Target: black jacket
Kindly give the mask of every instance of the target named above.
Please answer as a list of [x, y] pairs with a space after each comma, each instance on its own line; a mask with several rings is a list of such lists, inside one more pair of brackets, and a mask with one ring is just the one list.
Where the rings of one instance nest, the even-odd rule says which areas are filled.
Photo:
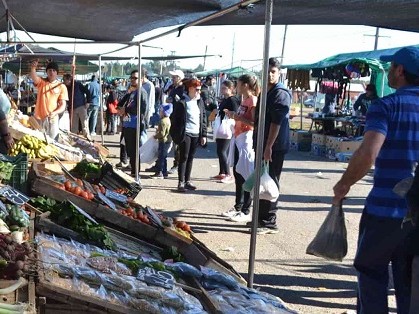
[[[265, 124], [263, 149], [265, 148], [269, 133], [271, 123], [280, 125], [279, 133], [272, 147], [272, 151], [275, 151], [285, 153], [289, 151], [289, 111], [292, 97], [290, 92], [283, 84], [278, 83], [270, 89], [267, 94]], [[256, 148], [260, 102], [260, 98], [259, 98], [255, 113], [255, 124], [253, 138], [253, 146], [256, 151]]]
[[416, 227], [413, 231], [410, 236], [410, 242], [411, 250], [415, 255], [419, 255], [419, 165], [416, 168], [414, 180], [412, 185], [406, 196], [408, 206], [416, 223]]
[[[171, 125], [170, 134], [174, 143], [178, 144], [182, 143], [185, 139], [186, 133], [186, 119], [187, 115], [186, 108], [186, 102], [189, 101], [189, 97], [187, 95], [183, 95], [181, 99], [173, 103], [173, 111], [170, 117]], [[200, 126], [199, 139], [207, 137], [206, 118], [206, 113], [204, 103], [201, 98], [199, 101], [198, 99], [198, 104], [200, 111]]]

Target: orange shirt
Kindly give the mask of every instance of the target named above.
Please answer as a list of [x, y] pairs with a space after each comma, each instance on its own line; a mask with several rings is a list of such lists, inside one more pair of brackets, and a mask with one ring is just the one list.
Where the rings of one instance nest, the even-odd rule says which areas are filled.
[[[237, 115], [241, 116], [248, 120], [253, 121], [253, 117], [252, 115], [254, 110], [256, 106], [257, 98], [256, 96], [252, 96], [242, 100], [242, 101], [239, 108], [238, 107]], [[236, 137], [240, 135], [240, 134], [248, 131], [253, 130], [253, 127], [241, 121], [237, 120], [235, 122], [234, 132], [234, 136]]]
[[36, 86], [38, 91], [37, 98], [34, 115], [36, 119], [43, 120], [52, 112], [57, 109], [59, 100], [63, 100], [68, 101], [68, 92], [66, 86], [62, 82], [56, 81], [51, 83], [46, 79], [41, 79]]

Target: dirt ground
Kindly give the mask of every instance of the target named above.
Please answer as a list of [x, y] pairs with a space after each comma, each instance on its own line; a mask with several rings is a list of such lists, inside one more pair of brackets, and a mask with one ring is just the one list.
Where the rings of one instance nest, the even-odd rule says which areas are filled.
[[[371, 188], [372, 178], [367, 176], [353, 187], [344, 205], [349, 247], [348, 255], [343, 262], [331, 262], [305, 254], [306, 247], [315, 235], [330, 208], [332, 188], [348, 165], [313, 156], [305, 152], [290, 152], [286, 157], [281, 183], [280, 209], [278, 213], [279, 234], [258, 236], [255, 269], [254, 287], [278, 296], [292, 308], [300, 313], [342, 313], [348, 310], [355, 310], [356, 296], [356, 277], [352, 265], [356, 247], [359, 221], [365, 198]], [[198, 148], [192, 172], [193, 181], [199, 188], [195, 191], [182, 194], [176, 192], [177, 176], [172, 174], [168, 179], [150, 179], [151, 173], [141, 172], [143, 189], [140, 194], [140, 203], [162, 211], [166, 215], [180, 218], [190, 224], [196, 236], [219, 256], [228, 262], [247, 280], [250, 239], [248, 229], [244, 224], [226, 221], [220, 214], [234, 205], [234, 184], [223, 184], [210, 180], [211, 176], [218, 174], [218, 161], [214, 142], [210, 142], [206, 149]], [[119, 136], [105, 136], [105, 143], [115, 156], [119, 156]], [[391, 295], [390, 304], [394, 312], [394, 301]], [[111, 162], [115, 164], [120, 160], [110, 157]], [[150, 166], [142, 163], [141, 170]], [[173, 158], [169, 158], [168, 163], [171, 167]]]

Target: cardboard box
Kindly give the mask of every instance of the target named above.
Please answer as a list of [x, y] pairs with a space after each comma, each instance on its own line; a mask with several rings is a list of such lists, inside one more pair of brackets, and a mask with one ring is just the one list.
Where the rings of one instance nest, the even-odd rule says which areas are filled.
[[360, 146], [362, 142], [363, 141], [339, 141], [337, 146], [336, 149], [336, 153], [352, 153], [356, 151]]
[[311, 133], [307, 131], [297, 130], [290, 130], [290, 141], [292, 142], [301, 143], [299, 142], [311, 141], [311, 137], [312, 137]]
[[315, 156], [321, 157], [325, 157], [326, 153], [326, 146], [324, 145], [320, 145], [312, 143], [311, 146], [311, 154]]
[[316, 144], [321, 146], [325, 146], [326, 144], [326, 136], [323, 134], [313, 133], [312, 136], [312, 144]]

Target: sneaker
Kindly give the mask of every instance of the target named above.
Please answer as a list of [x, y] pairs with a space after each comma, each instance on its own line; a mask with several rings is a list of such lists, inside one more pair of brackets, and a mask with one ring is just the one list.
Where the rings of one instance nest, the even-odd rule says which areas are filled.
[[186, 192], [185, 185], [185, 183], [183, 182], [179, 182], [178, 185], [177, 191], [180, 192]]
[[212, 177], [210, 177], [210, 179], [215, 180], [221, 180], [225, 178], [227, 176], [224, 174], [220, 174]]
[[230, 175], [228, 175], [226, 176], [218, 182], [221, 183], [228, 184], [236, 182], [235, 181], [235, 179]]
[[168, 174], [176, 174], [178, 169], [177, 167], [172, 167], [168, 172]]
[[157, 168], [155, 166], [151, 166], [153, 167], [147, 168], [146, 167], [145, 172], [157, 172]]
[[198, 188], [189, 181], [187, 183], [186, 181], [185, 187], [186, 189], [191, 190], [195, 190]]
[[131, 164], [127, 164], [123, 169], [126, 171], [130, 171], [131, 169]]
[[246, 214], [240, 211], [231, 217], [230, 218], [229, 220], [231, 221], [238, 222], [247, 222], [252, 220], [252, 218], [250, 214]]
[[93, 136], [96, 136], [96, 132], [93, 132], [89, 135]]
[[226, 217], [231, 217], [235, 215], [241, 211], [239, 210], [237, 210], [233, 205], [233, 207], [222, 213], [221, 216]]
[[152, 177], [150, 178], [163, 179], [164, 177], [162, 173], [163, 172], [157, 172], [149, 177]]
[[262, 227], [258, 227], [257, 230], [257, 234], [260, 235], [271, 234], [275, 234], [279, 233], [279, 232], [278, 228], [272, 228]]
[[124, 168], [128, 166], [130, 164], [126, 163], [120, 162], [116, 164], [115, 167], [120, 168]]
[[226, 217], [231, 217], [237, 214], [238, 213], [240, 213], [240, 210], [237, 210], [236, 207], [232, 206], [234, 207], [232, 207], [228, 210], [223, 213], [221, 213], [221, 216]]

